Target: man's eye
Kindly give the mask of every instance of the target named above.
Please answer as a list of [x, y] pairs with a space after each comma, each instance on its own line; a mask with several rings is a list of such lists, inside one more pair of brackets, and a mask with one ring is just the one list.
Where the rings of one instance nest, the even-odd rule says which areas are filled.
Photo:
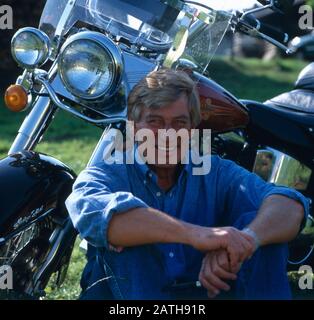
[[176, 122], [176, 126], [184, 127], [188, 125], [187, 121], [181, 120], [177, 121]]
[[149, 120], [148, 123], [149, 124], [153, 125], [158, 124], [162, 123], [160, 122], [162, 121], [155, 119], [151, 119], [153, 120]]

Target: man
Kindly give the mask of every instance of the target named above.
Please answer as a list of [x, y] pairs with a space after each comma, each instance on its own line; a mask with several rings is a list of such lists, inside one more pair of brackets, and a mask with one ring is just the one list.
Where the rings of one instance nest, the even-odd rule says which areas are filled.
[[[169, 70], [153, 71], [133, 89], [128, 98], [128, 119], [134, 121], [135, 133], [143, 129], [150, 130], [157, 139], [157, 143], [153, 145], [154, 152], [140, 154], [141, 143], [133, 151], [148, 163], [137, 161], [133, 164], [108, 164], [104, 161], [83, 171], [78, 178], [66, 203], [75, 227], [89, 243], [88, 262], [82, 277], [82, 299], [160, 299], [220, 297], [222, 293], [230, 291], [238, 298], [254, 299], [277, 298], [291, 298], [286, 274], [287, 252], [287, 243], [297, 235], [303, 219], [308, 213], [308, 201], [297, 191], [265, 183], [262, 179], [231, 162], [215, 156], [211, 157], [211, 171], [206, 175], [193, 175], [193, 163], [183, 164], [186, 153], [182, 143], [178, 143], [178, 149], [173, 149], [167, 141], [166, 147], [160, 147], [159, 130], [167, 129], [186, 130], [191, 138], [191, 130], [197, 126], [200, 120], [200, 109], [198, 95], [194, 83], [186, 74]], [[164, 162], [158, 158], [160, 151], [164, 152]], [[169, 161], [177, 155], [177, 163]]]

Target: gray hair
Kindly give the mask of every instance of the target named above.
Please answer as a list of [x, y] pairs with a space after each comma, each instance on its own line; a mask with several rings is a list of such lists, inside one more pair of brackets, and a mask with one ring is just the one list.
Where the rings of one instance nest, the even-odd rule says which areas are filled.
[[128, 99], [128, 119], [137, 122], [140, 120], [143, 108], [161, 108], [170, 104], [178, 100], [183, 95], [187, 96], [189, 110], [192, 124], [196, 127], [200, 122], [201, 117], [200, 112], [200, 105], [199, 94], [197, 90], [195, 82], [183, 71], [176, 71], [169, 69], [162, 69], [160, 70], [151, 72], [134, 87], [130, 93]]

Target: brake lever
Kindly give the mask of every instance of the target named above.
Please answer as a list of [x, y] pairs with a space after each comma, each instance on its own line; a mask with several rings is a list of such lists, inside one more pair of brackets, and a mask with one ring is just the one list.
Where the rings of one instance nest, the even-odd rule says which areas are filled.
[[[285, 52], [287, 54], [292, 54], [293, 50], [288, 47], [280, 42], [264, 33], [259, 30], [260, 26], [258, 23], [256, 28], [250, 25], [241, 19], [238, 15], [234, 15], [234, 17], [231, 22], [231, 26], [234, 32], [239, 31], [250, 36], [262, 39], [274, 45]], [[258, 19], [257, 22], [259, 22]]]
[[293, 53], [293, 50], [289, 48], [285, 45], [276, 40], [265, 34], [261, 32], [256, 29], [255, 30], [254, 32], [258, 35], [256, 36], [268, 42], [285, 51], [286, 55], [287, 53], [288, 55]]

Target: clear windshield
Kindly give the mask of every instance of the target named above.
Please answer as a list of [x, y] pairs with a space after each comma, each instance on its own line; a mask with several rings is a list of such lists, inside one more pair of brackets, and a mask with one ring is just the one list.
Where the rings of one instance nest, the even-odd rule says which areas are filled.
[[[47, 0], [40, 22], [40, 29], [47, 33], [53, 43], [69, 32], [73, 26], [80, 24], [86, 27], [92, 26], [109, 33], [113, 36], [125, 38], [133, 44], [139, 46], [143, 46], [152, 50], [169, 50], [174, 43], [182, 43], [179, 52], [181, 57], [186, 58], [194, 62], [202, 73], [207, 66], [224, 36], [230, 22], [231, 14], [225, 11], [211, 9], [211, 3], [216, 0], [198, 0], [209, 8], [184, 3], [178, 0], [170, 0], [166, 1], [158, 0], [75, 0]], [[189, 8], [198, 9], [193, 11], [194, 17], [190, 25], [186, 25], [187, 17], [191, 17]], [[189, 35], [186, 42], [185, 35]]]
[[[79, 23], [97, 27], [101, 30], [108, 32], [115, 36], [122, 36], [127, 38], [133, 42], [139, 39], [149, 39], [158, 43], [163, 44], [170, 42], [175, 33], [175, 23], [180, 11], [171, 6], [165, 4], [158, 0], [143, 1], [133, 0], [69, 0], [47, 0], [40, 22], [40, 29], [47, 33], [52, 40], [56, 35], [61, 36], [65, 34], [76, 24]], [[74, 7], [71, 3], [75, 3]]]
[[[204, 7], [197, 6], [195, 7], [206, 12], [210, 20], [205, 23], [203, 19], [199, 20], [199, 19], [190, 27], [190, 34], [186, 46], [183, 57], [193, 62], [197, 65], [199, 72], [204, 73], [222, 41], [229, 27], [232, 16], [231, 12], [222, 10], [204, 9]], [[218, 9], [220, 6], [216, 0], [199, 0], [198, 2], [203, 4], [210, 8], [213, 6]]]

